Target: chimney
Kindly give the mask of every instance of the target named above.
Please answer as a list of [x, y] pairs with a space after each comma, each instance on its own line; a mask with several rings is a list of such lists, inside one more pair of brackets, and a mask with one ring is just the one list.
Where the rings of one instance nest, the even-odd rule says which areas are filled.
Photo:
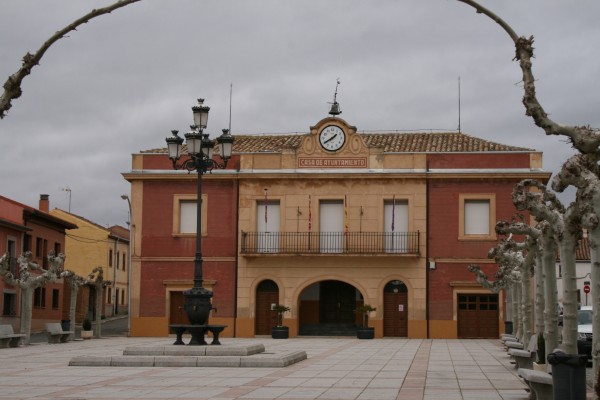
[[49, 213], [49, 195], [47, 194], [42, 194], [40, 195], [39, 206], [39, 210]]

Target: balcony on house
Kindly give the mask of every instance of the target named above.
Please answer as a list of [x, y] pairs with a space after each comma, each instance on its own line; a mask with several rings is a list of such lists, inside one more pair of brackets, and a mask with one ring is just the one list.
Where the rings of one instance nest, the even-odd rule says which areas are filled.
[[282, 255], [313, 254], [336, 255], [334, 254], [349, 255], [400, 255], [419, 256], [419, 232], [276, 232], [247, 232], [241, 231], [241, 255], [258, 255], [265, 254]]

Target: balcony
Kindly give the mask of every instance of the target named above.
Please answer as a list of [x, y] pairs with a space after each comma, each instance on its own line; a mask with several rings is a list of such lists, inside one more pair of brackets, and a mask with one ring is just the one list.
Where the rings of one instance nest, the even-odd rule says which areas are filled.
[[309, 254], [332, 255], [404, 255], [419, 256], [419, 232], [295, 232], [241, 232], [241, 255], [304, 255]]

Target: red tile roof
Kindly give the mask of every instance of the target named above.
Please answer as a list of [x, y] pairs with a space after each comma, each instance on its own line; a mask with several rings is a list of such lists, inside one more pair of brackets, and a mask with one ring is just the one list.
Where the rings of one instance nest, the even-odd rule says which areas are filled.
[[[508, 152], [535, 151], [531, 149], [506, 145], [478, 138], [458, 132], [435, 133], [413, 132], [382, 132], [380, 133], [358, 133], [369, 147], [382, 147], [384, 152], [427, 153], [452, 152]], [[279, 153], [285, 148], [295, 148], [299, 146], [303, 137], [309, 134], [287, 134], [283, 135], [235, 135], [233, 153], [247, 153], [270, 152]], [[161, 154], [166, 153], [166, 148], [144, 150], [142, 153], [156, 153]], [[186, 151], [185, 144], [182, 151]]]

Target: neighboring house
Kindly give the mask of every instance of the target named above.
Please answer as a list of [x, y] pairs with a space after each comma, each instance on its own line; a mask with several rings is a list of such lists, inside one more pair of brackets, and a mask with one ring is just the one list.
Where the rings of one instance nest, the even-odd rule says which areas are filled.
[[[102, 296], [102, 316], [109, 317], [118, 314], [126, 314], [128, 309], [129, 229], [119, 226], [115, 226], [107, 228], [97, 224], [83, 217], [56, 208], [51, 211], [51, 214], [78, 225], [76, 229], [67, 230], [65, 255], [67, 255], [64, 267], [83, 277], [87, 277], [95, 267], [102, 267], [104, 280], [113, 283], [105, 286]], [[96, 295], [94, 286], [87, 285], [81, 289], [78, 296], [77, 313], [77, 323], [81, 322], [85, 317], [94, 318]]]
[[[48, 195], [42, 194], [37, 209], [20, 203], [0, 195], [0, 254], [8, 253], [11, 260], [11, 271], [18, 276], [19, 269], [17, 263], [17, 258], [27, 251], [32, 251], [33, 261], [46, 270], [48, 266], [47, 254], [52, 250], [56, 254], [64, 252], [65, 244], [65, 230], [78, 228], [75, 224], [48, 213], [49, 203]], [[54, 283], [49, 283], [34, 292], [32, 319], [31, 329], [34, 331], [43, 329], [46, 322], [56, 322], [68, 319], [70, 291], [65, 290], [62, 279]], [[0, 301], [2, 312], [0, 323], [5, 324], [12, 324], [15, 330], [19, 332], [21, 312], [21, 294], [20, 289], [6, 284], [0, 279], [0, 290], [2, 294]]]
[[[591, 284], [591, 262], [589, 238], [585, 235], [579, 242], [579, 246], [576, 252], [577, 301], [579, 306], [592, 306], [592, 292], [593, 288]], [[557, 260], [557, 290], [558, 302], [562, 305], [563, 289], [562, 270], [560, 260]], [[587, 284], [589, 288], [589, 293], [585, 293], [584, 288]]]
[[[465, 267], [476, 262], [492, 277], [496, 266], [487, 257], [487, 251], [496, 244], [495, 222], [515, 215], [511, 200], [512, 186], [523, 178], [536, 178], [545, 182], [551, 174], [541, 171], [541, 152], [499, 144], [458, 133], [362, 133], [342, 119], [329, 116], [317, 122], [307, 134], [235, 136], [234, 155], [226, 170], [215, 170], [203, 176], [202, 225], [205, 286], [214, 291], [213, 306], [219, 310], [211, 316], [211, 323], [229, 325], [224, 334], [245, 337], [269, 334], [275, 314], [270, 308], [278, 302], [292, 309], [283, 316], [292, 336], [350, 334], [360, 320], [352, 311], [363, 303], [376, 307], [369, 320], [378, 337], [497, 337], [504, 328], [504, 297], [481, 287]], [[165, 148], [133, 154], [132, 170], [123, 176], [131, 183], [131, 197], [136, 238], [134, 246], [131, 329], [132, 336], [168, 335], [168, 324], [184, 321], [182, 291], [192, 287], [195, 236], [196, 172], [174, 171]], [[472, 328], [478, 319], [485, 329]]]

